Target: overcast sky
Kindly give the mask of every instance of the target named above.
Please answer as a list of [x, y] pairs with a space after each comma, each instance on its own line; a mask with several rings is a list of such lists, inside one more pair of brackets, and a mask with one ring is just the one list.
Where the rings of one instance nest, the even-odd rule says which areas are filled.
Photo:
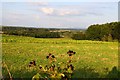
[[2, 3], [2, 16], [0, 16], [2, 19], [2, 24], [0, 25], [7, 25], [20, 26], [33, 27], [37, 27], [42, 28], [40, 27], [47, 28], [86, 28], [93, 24], [100, 24], [118, 21], [118, 4], [117, 0], [115, 1], [117, 2], [113, 2], [109, 0], [109, 2], [106, 0], [103, 2], [101, 2], [98, 0], [100, 2], [94, 2], [94, 0], [88, 2], [88, 0], [85, 0], [83, 3], [82, 1], [80, 2], [76, 0], [77, 1], [62, 1], [58, 2], [54, 0], [47, 0], [41, 1], [39, 0], [39, 3], [37, 0], [35, 1], [29, 0], [31, 1], [26, 1], [26, 2], [22, 0], [20, 2], [16, 0], [17, 1], [12, 0], [15, 2], [4, 0]]

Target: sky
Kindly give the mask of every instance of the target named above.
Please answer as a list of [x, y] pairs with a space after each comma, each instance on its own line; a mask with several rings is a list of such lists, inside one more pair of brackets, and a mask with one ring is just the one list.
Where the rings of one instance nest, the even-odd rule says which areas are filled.
[[58, 2], [59, 1], [51, 0], [41, 0], [43, 1], [33, 0], [35, 1], [29, 0], [24, 1], [22, 0], [3, 0], [1, 4], [0, 13], [1, 13], [0, 18], [2, 19], [0, 25], [16, 26], [29, 27], [46, 28], [80, 28], [84, 29], [89, 27], [90, 25], [95, 24], [101, 24], [118, 21], [118, 1], [116, 0], [114, 2], [111, 0], [104, 0], [104, 2], [102, 2], [99, 0], [95, 2], [95, 0], [88, 1], [88, 0], [81, 1], [75, 0], [67, 1], [69, 0], [64, 1], [62, 0]]

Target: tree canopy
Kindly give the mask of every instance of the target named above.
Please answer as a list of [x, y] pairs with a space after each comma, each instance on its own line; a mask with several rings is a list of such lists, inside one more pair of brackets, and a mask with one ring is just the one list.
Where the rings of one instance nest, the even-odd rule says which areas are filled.
[[86, 29], [86, 33], [87, 39], [92, 40], [100, 40], [105, 41], [118, 40], [120, 39], [120, 22], [110, 22], [112, 23], [100, 24], [102, 25], [98, 24], [89, 26], [87, 30]]

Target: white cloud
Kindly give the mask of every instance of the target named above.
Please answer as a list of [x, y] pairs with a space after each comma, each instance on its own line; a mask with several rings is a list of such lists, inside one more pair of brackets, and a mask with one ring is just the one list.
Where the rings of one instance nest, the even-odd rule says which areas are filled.
[[78, 15], [79, 13], [79, 11], [73, 10], [69, 10], [71, 9], [67, 10], [64, 10], [58, 11], [58, 15], [62, 16], [69, 15]]
[[44, 13], [48, 15], [57, 16], [66, 16], [70, 15], [71, 16], [75, 16], [80, 14], [80, 11], [76, 9], [64, 8], [66, 7], [61, 8], [57, 8], [47, 7], [42, 7], [44, 8], [40, 8], [39, 10]]
[[52, 14], [54, 11], [54, 9], [52, 8], [41, 8], [41, 11], [46, 14]]
[[45, 6], [49, 4], [46, 2], [30, 2], [30, 4], [38, 6]]
[[69, 11], [63, 11], [58, 14], [62, 16], [71, 14], [71, 12]]

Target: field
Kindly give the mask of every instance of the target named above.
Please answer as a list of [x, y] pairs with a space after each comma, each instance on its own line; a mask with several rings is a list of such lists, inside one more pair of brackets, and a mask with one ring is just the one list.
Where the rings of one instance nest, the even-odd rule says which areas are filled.
[[[31, 60], [35, 60], [38, 66], [39, 65], [43, 65], [48, 64], [46, 57], [49, 53], [53, 53], [55, 56], [57, 60], [56, 63], [63, 62], [67, 62], [68, 57], [67, 52], [68, 50], [72, 50], [76, 52], [75, 56], [74, 54], [73, 57], [73, 64], [75, 68], [74, 75], [71, 77], [76, 78], [98, 78], [117, 77], [117, 72], [116, 74], [115, 69], [118, 70], [118, 42], [108, 42], [96, 41], [80, 40], [76, 40], [61, 38], [52, 38], [54, 39], [48, 38], [45, 39], [41, 38], [35, 38], [29, 37], [17, 36], [3, 35], [2, 38], [2, 60], [8, 67], [13, 78], [30, 78], [37, 73], [37, 70], [33, 68], [29, 68], [28, 65]], [[2, 67], [3, 77], [9, 77], [8, 73], [5, 66], [4, 67], [4, 63]]]

